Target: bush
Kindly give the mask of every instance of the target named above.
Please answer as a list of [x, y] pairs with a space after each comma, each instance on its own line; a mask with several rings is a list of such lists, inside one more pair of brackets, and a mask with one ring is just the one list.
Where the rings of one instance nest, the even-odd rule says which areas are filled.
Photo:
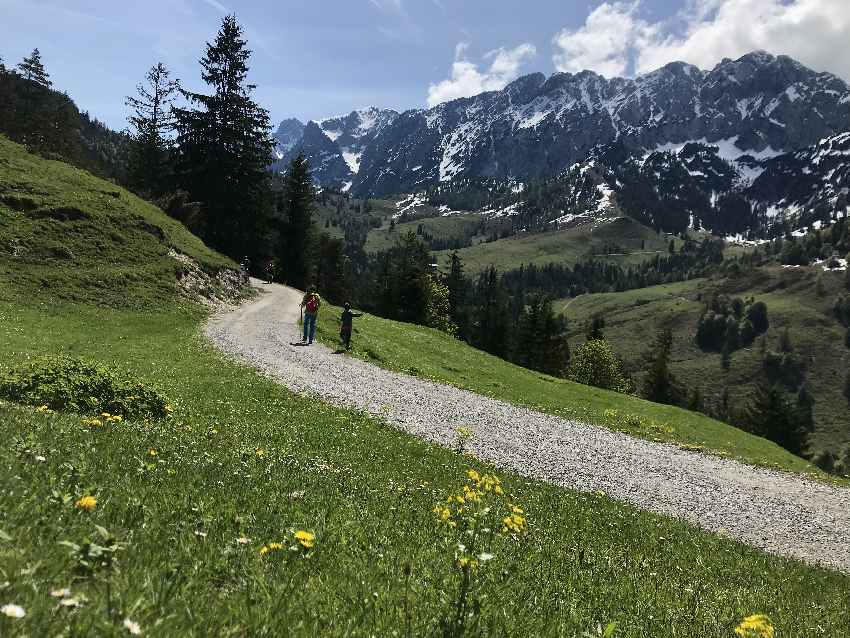
[[609, 343], [601, 339], [595, 339], [586, 342], [575, 352], [570, 363], [569, 374], [569, 379], [583, 384], [621, 392], [628, 392], [628, 384], [622, 372], [621, 363]]
[[162, 419], [171, 412], [171, 408], [160, 393], [136, 380], [129, 379], [103, 365], [76, 359], [62, 357], [32, 365], [28, 368], [0, 377], [0, 396], [19, 403], [38, 406], [45, 405], [55, 411], [67, 411], [85, 414], [99, 414], [104, 412], [125, 417]]

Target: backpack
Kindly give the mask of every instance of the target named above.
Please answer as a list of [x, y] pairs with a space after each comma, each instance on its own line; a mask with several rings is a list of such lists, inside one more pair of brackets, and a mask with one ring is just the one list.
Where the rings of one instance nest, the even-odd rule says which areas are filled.
[[312, 314], [317, 312], [320, 304], [320, 301], [317, 295], [311, 295], [308, 299], [305, 306], [306, 312]]

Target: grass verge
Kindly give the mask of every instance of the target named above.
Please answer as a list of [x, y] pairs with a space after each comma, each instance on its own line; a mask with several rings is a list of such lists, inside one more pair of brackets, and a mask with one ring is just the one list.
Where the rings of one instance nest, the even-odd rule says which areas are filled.
[[[422, 442], [363, 415], [293, 395], [254, 372], [221, 358], [197, 334], [201, 313], [183, 306], [154, 314], [77, 306], [43, 307], [1, 303], [0, 358], [13, 366], [47, 352], [94, 358], [157, 385], [172, 401], [176, 412], [167, 422], [124, 422], [92, 429], [74, 415], [49, 414], [7, 404], [0, 405], [0, 512], [0, 603], [21, 605], [27, 615], [19, 620], [0, 616], [2, 635], [126, 635], [125, 618], [139, 624], [145, 635], [439, 635], [456, 612], [463, 574], [454, 563], [458, 539], [438, 527], [432, 508], [462, 483], [467, 468], [486, 469], [467, 457]], [[641, 512], [598, 495], [579, 494], [507, 474], [502, 477], [510, 499], [524, 509], [530, 526], [527, 538], [498, 543], [492, 559], [474, 572], [469, 635], [573, 635], [616, 620], [618, 636], [729, 636], [743, 615], [767, 612], [784, 636], [845, 635], [850, 622], [848, 577], [771, 556], [667, 518]], [[297, 529], [316, 534], [313, 549], [259, 554], [260, 546], [281, 540], [288, 547]], [[87, 494], [98, 499], [93, 511], [76, 508], [73, 503]], [[70, 589], [67, 606], [49, 592]], [[106, 552], [93, 559], [91, 539]]]

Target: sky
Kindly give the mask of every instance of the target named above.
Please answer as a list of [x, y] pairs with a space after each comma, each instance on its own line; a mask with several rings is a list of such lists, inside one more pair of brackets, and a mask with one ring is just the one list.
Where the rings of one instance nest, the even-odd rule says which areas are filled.
[[250, 81], [257, 85], [255, 97], [270, 112], [274, 124], [285, 118], [320, 119], [371, 105], [399, 110], [425, 108], [447, 100], [501, 88], [521, 74], [591, 69], [606, 76], [635, 76], [679, 59], [709, 69], [725, 57], [735, 58], [757, 48], [791, 56], [819, 71], [829, 71], [850, 82], [850, 0], [203, 0], [147, 0], [140, 2], [89, 0], [0, 0], [0, 55], [9, 67], [37, 46], [56, 87], [69, 93], [79, 106], [117, 130], [127, 127], [124, 101], [151, 66], [161, 60], [188, 89], [203, 90], [198, 62], [225, 14], [236, 14], [252, 50]]

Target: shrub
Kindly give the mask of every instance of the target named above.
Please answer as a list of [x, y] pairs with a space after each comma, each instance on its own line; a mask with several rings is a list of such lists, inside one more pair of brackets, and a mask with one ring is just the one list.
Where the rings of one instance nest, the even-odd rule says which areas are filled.
[[47, 405], [51, 410], [99, 414], [103, 412], [126, 417], [162, 419], [170, 413], [171, 408], [160, 393], [138, 381], [130, 379], [103, 365], [82, 360], [61, 357], [33, 364], [26, 369], [0, 376], [0, 396], [16, 402], [31, 405]]
[[594, 339], [587, 342], [578, 348], [571, 360], [569, 371], [569, 378], [574, 381], [588, 385], [620, 392], [627, 392], [628, 385], [622, 371], [620, 362], [608, 341], [600, 339]]

